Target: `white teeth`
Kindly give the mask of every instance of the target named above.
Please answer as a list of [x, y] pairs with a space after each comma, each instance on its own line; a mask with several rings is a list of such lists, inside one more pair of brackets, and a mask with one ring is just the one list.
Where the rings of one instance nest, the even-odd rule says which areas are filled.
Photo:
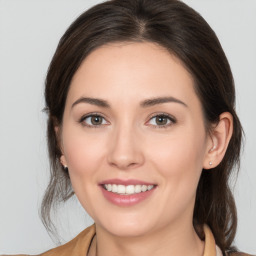
[[116, 184], [113, 184], [112, 187], [112, 192], [116, 192], [114, 193], [118, 192], [118, 188]]
[[108, 184], [104, 184], [104, 188], [108, 191], [115, 193], [125, 195], [129, 195], [144, 192], [148, 191], [154, 188], [154, 185], [130, 185], [124, 186], [126, 185]]
[[141, 185], [136, 185], [135, 188], [135, 193], [140, 193], [141, 191]]
[[147, 188], [147, 190], [151, 190], [154, 186], [152, 185], [148, 185]]
[[146, 185], [142, 185], [142, 190], [141, 188], [142, 192], [148, 191], [147, 190], [147, 186]]
[[134, 194], [135, 189], [134, 185], [130, 185], [126, 186], [126, 194]]
[[125, 194], [126, 190], [125, 186], [123, 185], [117, 185], [117, 193], [120, 194]]

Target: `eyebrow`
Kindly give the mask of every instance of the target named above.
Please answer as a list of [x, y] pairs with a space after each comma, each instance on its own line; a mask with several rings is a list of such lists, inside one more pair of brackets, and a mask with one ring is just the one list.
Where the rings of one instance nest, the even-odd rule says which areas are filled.
[[72, 108], [76, 105], [80, 103], [87, 103], [101, 107], [106, 108], [110, 108], [110, 106], [108, 102], [104, 100], [95, 98], [83, 97], [81, 97], [72, 104]]
[[[159, 97], [155, 98], [147, 99], [140, 103], [140, 106], [144, 108], [160, 104], [171, 102], [178, 103], [184, 105], [185, 107], [189, 107], [184, 102], [176, 98], [172, 97]], [[93, 105], [94, 105], [105, 108], [110, 108], [110, 104], [105, 100], [96, 98], [85, 97], [81, 97], [72, 104], [72, 108], [76, 105], [80, 103], [87, 103]]]
[[158, 97], [156, 98], [149, 99], [142, 101], [144, 102], [141, 102], [140, 106], [143, 107], [147, 107], [154, 106], [154, 105], [166, 103], [171, 102], [178, 103], [183, 105], [187, 107], [188, 107], [187, 104], [186, 104], [182, 101], [176, 98], [172, 97]]

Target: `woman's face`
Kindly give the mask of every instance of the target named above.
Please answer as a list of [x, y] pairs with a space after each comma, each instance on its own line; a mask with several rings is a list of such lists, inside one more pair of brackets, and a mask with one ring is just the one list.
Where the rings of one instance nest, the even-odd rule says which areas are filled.
[[156, 44], [150, 43], [116, 43], [101, 47], [90, 54], [84, 61], [73, 77], [68, 93], [61, 130], [62, 163], [68, 166], [71, 180], [74, 191], [82, 205], [94, 220], [97, 226], [114, 235], [121, 236], [138, 236], [163, 229], [184, 225], [192, 225], [193, 210], [197, 186], [202, 168], [208, 164], [206, 157], [211, 141], [205, 130], [202, 110], [200, 102], [194, 90], [192, 77], [178, 59]]

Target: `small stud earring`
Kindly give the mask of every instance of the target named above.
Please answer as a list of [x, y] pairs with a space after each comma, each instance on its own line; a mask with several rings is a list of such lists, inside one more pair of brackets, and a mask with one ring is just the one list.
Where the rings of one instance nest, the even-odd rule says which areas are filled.
[[67, 173], [68, 172], [68, 168], [65, 164], [64, 169]]
[[210, 160], [209, 165], [212, 166], [212, 162]]

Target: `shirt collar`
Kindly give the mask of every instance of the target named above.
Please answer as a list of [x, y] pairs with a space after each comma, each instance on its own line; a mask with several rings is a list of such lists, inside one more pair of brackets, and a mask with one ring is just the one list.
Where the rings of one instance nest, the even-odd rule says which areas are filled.
[[[90, 244], [94, 236], [96, 231], [95, 226], [95, 224], [85, 230], [75, 239], [78, 244], [75, 245], [76, 249], [80, 248], [76, 255], [86, 255], [90, 246]], [[213, 234], [208, 225], [204, 224], [203, 228], [205, 236], [205, 241], [204, 252], [203, 256], [223, 256], [223, 255], [219, 247], [216, 245], [215, 240]]]

